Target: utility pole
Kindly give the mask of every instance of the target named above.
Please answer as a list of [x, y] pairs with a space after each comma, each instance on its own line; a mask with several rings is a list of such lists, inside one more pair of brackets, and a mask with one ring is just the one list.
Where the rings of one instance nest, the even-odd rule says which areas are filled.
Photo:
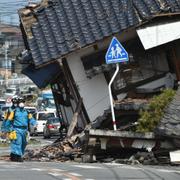
[[8, 41], [5, 41], [5, 46], [4, 44], [5, 52], [5, 80], [9, 79], [8, 78], [8, 51], [9, 45]]

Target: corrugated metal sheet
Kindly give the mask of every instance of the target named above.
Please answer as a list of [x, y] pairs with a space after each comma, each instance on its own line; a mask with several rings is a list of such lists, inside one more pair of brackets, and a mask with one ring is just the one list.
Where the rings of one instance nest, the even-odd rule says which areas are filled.
[[35, 66], [39, 66], [78, 49], [84, 47], [104, 38], [136, 25], [143, 21], [153, 17], [153, 16], [162, 12], [180, 12], [180, 0], [44, 0], [37, 8], [31, 8], [29, 13], [25, 13], [26, 9], [18, 11], [24, 28], [27, 33], [27, 38], [32, 55]]

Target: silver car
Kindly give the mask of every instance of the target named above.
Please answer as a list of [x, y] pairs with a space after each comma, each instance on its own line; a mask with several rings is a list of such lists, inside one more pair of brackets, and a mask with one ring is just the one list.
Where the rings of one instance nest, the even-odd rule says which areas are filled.
[[43, 129], [43, 134], [44, 138], [49, 138], [53, 135], [60, 135], [60, 130], [62, 119], [57, 117], [53, 117], [55, 118], [48, 118], [48, 120], [47, 120], [45, 125]]

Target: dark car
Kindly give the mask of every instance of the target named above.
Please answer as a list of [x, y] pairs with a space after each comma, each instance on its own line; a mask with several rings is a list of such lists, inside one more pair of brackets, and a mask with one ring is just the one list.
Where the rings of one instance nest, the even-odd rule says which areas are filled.
[[44, 138], [49, 138], [53, 135], [58, 135], [62, 134], [60, 132], [61, 127], [62, 119], [57, 117], [52, 117], [54, 118], [48, 118], [45, 125], [43, 129], [43, 132]]

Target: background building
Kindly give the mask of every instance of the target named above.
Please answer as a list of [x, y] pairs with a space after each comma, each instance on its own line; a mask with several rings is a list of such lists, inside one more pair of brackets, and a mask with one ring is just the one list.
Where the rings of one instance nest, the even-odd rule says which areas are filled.
[[21, 66], [17, 61], [17, 55], [23, 50], [24, 46], [21, 33], [19, 27], [14, 25], [4, 24], [0, 24], [0, 77], [3, 78], [9, 78], [14, 73], [20, 73], [22, 64]]

